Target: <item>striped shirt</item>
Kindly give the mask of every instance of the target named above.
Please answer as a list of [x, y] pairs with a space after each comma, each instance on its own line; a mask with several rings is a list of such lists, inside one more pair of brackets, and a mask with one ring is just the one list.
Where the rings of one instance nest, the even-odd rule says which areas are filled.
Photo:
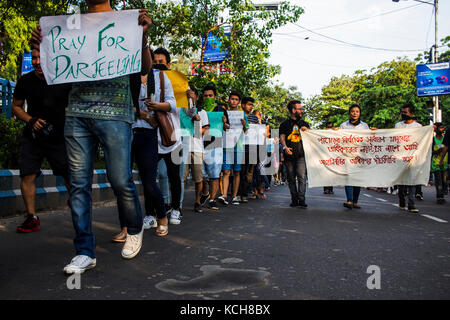
[[250, 114], [246, 117], [248, 118], [248, 123], [251, 124], [258, 124], [259, 122], [259, 118], [254, 114]]

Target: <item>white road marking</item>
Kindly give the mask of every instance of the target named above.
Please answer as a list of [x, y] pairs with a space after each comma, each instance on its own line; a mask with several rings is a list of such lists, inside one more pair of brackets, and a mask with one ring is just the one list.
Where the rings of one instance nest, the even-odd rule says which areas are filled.
[[436, 217], [424, 214], [421, 214], [421, 216], [434, 220], [438, 222], [444, 223], [448, 223], [448, 221], [437, 218]]
[[372, 198], [372, 196], [367, 194], [365, 194], [363, 195], [371, 198]]
[[387, 202], [387, 200], [380, 198], [375, 198], [378, 200], [383, 202]]

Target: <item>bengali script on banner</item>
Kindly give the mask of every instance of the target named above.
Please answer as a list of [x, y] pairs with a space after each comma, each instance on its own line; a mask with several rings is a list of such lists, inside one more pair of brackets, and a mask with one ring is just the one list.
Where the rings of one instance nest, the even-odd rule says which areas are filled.
[[336, 186], [387, 187], [395, 185], [427, 185], [429, 178], [433, 130], [432, 126], [415, 128], [368, 130], [308, 130], [301, 133], [304, 147], [308, 174], [308, 187]]

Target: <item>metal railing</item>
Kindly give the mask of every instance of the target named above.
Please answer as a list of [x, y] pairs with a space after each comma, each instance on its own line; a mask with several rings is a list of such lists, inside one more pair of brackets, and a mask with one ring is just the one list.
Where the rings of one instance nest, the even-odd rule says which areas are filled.
[[1, 91], [0, 92], [1, 113], [8, 119], [12, 118], [12, 106], [11, 108], [12, 102], [13, 94], [16, 84], [15, 82], [0, 78]]

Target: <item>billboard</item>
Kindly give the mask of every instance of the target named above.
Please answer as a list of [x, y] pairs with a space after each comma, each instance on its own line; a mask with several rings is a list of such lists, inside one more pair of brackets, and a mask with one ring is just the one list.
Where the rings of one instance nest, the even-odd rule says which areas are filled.
[[420, 97], [424, 96], [428, 96], [443, 95], [450, 94], [450, 84], [449, 80], [450, 76], [450, 62], [444, 62], [440, 63], [435, 63], [416, 65], [416, 77], [417, 95]]
[[26, 52], [23, 54], [22, 63], [22, 72], [21, 74], [23, 75], [34, 70], [33, 66], [32, 65], [32, 61], [31, 52]]
[[[205, 48], [203, 59], [204, 62], [217, 62], [224, 61], [229, 55], [229, 51], [223, 47], [221, 42], [219, 38], [214, 35], [210, 33], [208, 36]], [[231, 37], [231, 26], [224, 26], [224, 35], [229, 38]], [[205, 40], [203, 36], [202, 43], [202, 48], [204, 45]]]

